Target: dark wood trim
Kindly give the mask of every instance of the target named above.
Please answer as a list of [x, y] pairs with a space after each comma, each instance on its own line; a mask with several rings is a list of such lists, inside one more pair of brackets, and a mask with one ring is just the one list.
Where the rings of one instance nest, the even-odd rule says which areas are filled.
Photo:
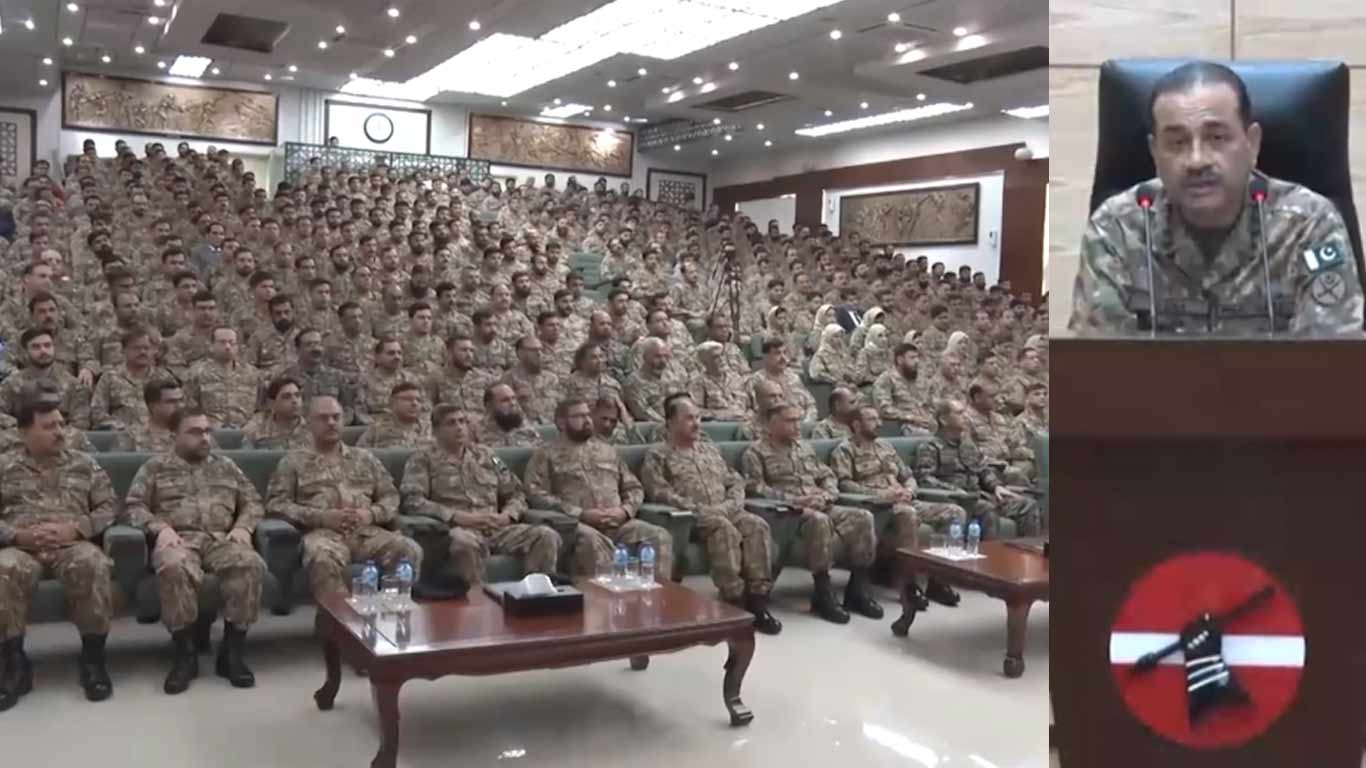
[[840, 195], [840, 231], [844, 232], [843, 201], [845, 200], [875, 197], [915, 192], [938, 191], [970, 188], [974, 190], [974, 203], [972, 233], [971, 239], [936, 242], [908, 242], [877, 243], [881, 245], [888, 245], [911, 247], [930, 247], [964, 245], [977, 245], [980, 240], [979, 231], [980, 227], [981, 185], [978, 181], [964, 184], [948, 184], [941, 186], [927, 187], [866, 193], [857, 195]]
[[[114, 76], [78, 71], [63, 71], [61, 93], [62, 129], [102, 133], [146, 135], [183, 140], [215, 141], [268, 146], [277, 146], [279, 133], [279, 95], [273, 91], [213, 86], [193, 86], [148, 79]], [[174, 87], [272, 96], [275, 111], [272, 138], [268, 141], [227, 137], [114, 128], [97, 128], [68, 123], [67, 114], [67, 79], [69, 75], [79, 75], [87, 77], [143, 83]]]
[[[387, 106], [335, 99], [325, 99], [323, 143], [325, 146], [330, 137], [330, 117], [329, 110], [331, 105], [348, 106], [369, 108], [377, 110], [386, 110], [399, 111], [422, 114], [426, 117], [426, 132], [424, 154], [431, 154], [432, 110], [426, 109]], [[386, 151], [381, 148], [372, 151]]]
[[699, 209], [704, 211], [707, 207], [707, 191], [708, 175], [704, 173], [698, 173], [686, 171], [680, 171], [663, 168], [656, 169], [652, 167], [647, 169], [647, 177], [645, 190], [647, 199], [654, 200], [650, 195], [653, 175], [657, 173], [665, 173], [696, 178], [700, 178], [702, 182], [702, 194], [700, 202]]
[[776, 197], [786, 194], [796, 194], [795, 225], [819, 226], [824, 190], [981, 175], [1004, 171], [1000, 249], [1000, 279], [1010, 281], [1017, 291], [1029, 291], [1038, 299], [1042, 282], [1043, 226], [1048, 175], [1048, 159], [1018, 160], [1013, 154], [1025, 144], [1017, 143], [958, 152], [924, 156], [782, 176], [764, 181], [716, 187], [712, 201], [724, 212], [733, 212], [738, 201]]
[[[21, 108], [4, 106], [0, 105], [0, 113], [6, 112], [16, 114], [26, 114], [30, 119], [30, 176], [32, 173], [33, 165], [35, 165], [38, 158], [36, 145], [38, 120], [36, 110]], [[24, 179], [17, 179], [18, 183], [22, 185]]]
[[572, 173], [596, 174], [600, 176], [627, 179], [633, 177], [636, 140], [634, 131], [610, 128], [614, 132], [628, 137], [631, 146], [628, 155], [628, 168], [625, 174], [608, 173], [592, 168], [578, 168], [506, 161], [497, 159], [477, 157], [473, 151], [474, 121], [479, 118], [546, 125], [575, 130], [597, 132], [610, 129], [600, 127], [569, 123], [558, 123], [550, 124], [503, 115], [470, 113], [467, 122], [467, 157], [486, 161], [492, 164], [523, 168], [540, 169]]

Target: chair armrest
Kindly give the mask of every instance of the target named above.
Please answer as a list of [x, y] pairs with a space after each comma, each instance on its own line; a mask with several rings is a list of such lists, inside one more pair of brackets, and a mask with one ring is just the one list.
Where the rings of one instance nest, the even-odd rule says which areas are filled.
[[104, 532], [102, 541], [104, 553], [113, 561], [114, 578], [130, 602], [135, 595], [138, 582], [146, 573], [148, 561], [148, 552], [147, 539], [145, 531], [126, 525], [113, 525]]
[[951, 503], [963, 505], [975, 504], [977, 498], [975, 494], [957, 489], [951, 489], [920, 486], [916, 491], [916, 499], [931, 502]]
[[446, 535], [449, 531], [449, 526], [441, 521], [431, 517], [416, 515], [399, 515], [397, 522], [400, 532], [411, 538], [418, 539], [422, 537], [433, 537]]
[[876, 509], [890, 508], [893, 503], [879, 499], [875, 496], [867, 494], [843, 493], [839, 493], [836, 500], [836, 504], [867, 509], [871, 510]]
[[643, 503], [637, 510], [638, 519], [661, 527], [668, 531], [673, 541], [675, 573], [669, 577], [682, 576], [683, 557], [678, 556], [686, 549], [696, 522], [696, 516], [692, 511], [679, 509], [668, 505], [653, 503]]
[[287, 584], [282, 577], [292, 577], [293, 571], [297, 569], [301, 562], [301, 533], [289, 522], [274, 518], [266, 518], [259, 522], [255, 529], [255, 541], [257, 549], [267, 564], [268, 570], [282, 580], [282, 585]]
[[654, 524], [664, 526], [677, 519], [690, 519], [694, 518], [693, 512], [676, 508], [665, 504], [646, 502], [641, 504], [637, 511], [637, 516], [641, 519]]
[[762, 498], [745, 498], [744, 505], [747, 510], [762, 515], [775, 515], [792, 513], [796, 511], [796, 507], [788, 502], [776, 499]]
[[535, 525], [545, 525], [556, 531], [564, 542], [565, 546], [570, 546], [575, 539], [578, 523], [577, 519], [565, 513], [555, 510], [529, 509], [522, 516], [523, 522]]

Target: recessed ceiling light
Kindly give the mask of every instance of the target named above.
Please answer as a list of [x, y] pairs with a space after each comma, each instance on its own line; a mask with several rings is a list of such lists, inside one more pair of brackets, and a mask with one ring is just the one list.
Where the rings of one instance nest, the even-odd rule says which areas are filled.
[[562, 99], [558, 98], [554, 98], [556, 99], [553, 99], [553, 103], [558, 106], [558, 105], [562, 105]]
[[66, 9], [71, 13], [77, 13], [79, 10], [79, 5], [74, 2], [70, 2], [66, 4]]
[[298, 70], [298, 66], [293, 64], [289, 65], [288, 70], [292, 73], [297, 72]]
[[153, 0], [154, 6], [159, 8], [166, 6], [166, 0]]
[[833, 115], [833, 114], [832, 110], [826, 109], [824, 112], [824, 116], [829, 117]]
[[505, 100], [503, 101], [501, 101], [501, 106], [506, 107], [508, 104], [509, 103]]
[[765, 125], [762, 123], [758, 123], [756, 126], [756, 130], [762, 131], [765, 129]]
[[919, 101], [923, 101], [927, 99], [926, 94], [922, 93], [918, 93], [916, 96], [916, 100]]
[[68, 36], [62, 38], [62, 44], [68, 47], [73, 46], [74, 42], [72, 38]]
[[166, 62], [163, 60], [157, 62], [157, 67], [160, 69], [165, 69], [166, 67]]
[[770, 140], [765, 140], [764, 145], [766, 147], [771, 147], [772, 145], [772, 141]]
[[700, 88], [699, 92], [704, 94], [709, 93], [715, 90], [716, 86], [714, 82], [707, 82]]
[[1045, 104], [1043, 105], [1002, 110], [1003, 113], [1021, 119], [1035, 119], [1049, 116], [1049, 105]]
[[149, 16], [147, 19], [147, 23], [150, 25], [157, 25], [161, 23], [162, 19], [157, 16]]
[[910, 48], [909, 43], [899, 42], [894, 45], [894, 51], [897, 53], [903, 53]]
[[405, 43], [409, 45], [413, 45], [418, 42], [418, 38], [414, 35], [409, 34], [405, 38]]
[[861, 102], [860, 103], [860, 109], [868, 109], [869, 105], [869, 103], [865, 101]]
[[677, 152], [681, 150], [681, 146], [677, 144], [676, 144], [674, 145], [673, 146], [673, 151]]
[[891, 23], [898, 23], [901, 21], [901, 17], [899, 13], [895, 12], [892, 12], [887, 15], [887, 21]]
[[468, 25], [470, 30], [475, 31], [479, 31], [481, 28], [481, 23], [477, 20], [471, 20]]
[[386, 48], [383, 50], [383, 54], [385, 57], [392, 58], [395, 56], [395, 51], [391, 48]]
[[325, 50], [328, 48], [328, 44], [326, 40], [321, 40], [317, 43], [317, 47], [321, 50]]
[[791, 71], [788, 76], [789, 80], [794, 80], [792, 81], [798, 80], [800, 76], [797, 71]]
[[842, 38], [842, 32], [838, 29], [834, 29], [829, 32], [829, 37], [833, 40], [838, 40]]
[[38, 82], [41, 87], [45, 87], [48, 85], [48, 81], [45, 79], [40, 79]]
[[982, 47], [986, 45], [987, 41], [985, 37], [981, 35], [968, 35], [959, 39], [955, 49], [960, 51], [969, 50]]
[[101, 58], [102, 63], [108, 64], [112, 62], [112, 57], [107, 54], [103, 54]]
[[213, 75], [220, 75], [221, 71], [219, 67], [214, 67], [210, 70]]
[[24, 20], [23, 24], [29, 31], [33, 31], [35, 29], [36, 25], [32, 18]]
[[391, 6], [386, 11], [388, 17], [394, 19], [399, 18], [400, 12], [398, 8]]
[[354, 71], [349, 73], [348, 78], [352, 80], [358, 79], [359, 75], [355, 72]]
[[725, 134], [724, 136], [724, 140], [729, 142], [733, 140], [733, 138], [731, 134]]
[[623, 121], [628, 123], [631, 122], [631, 116], [627, 115], [623, 117]]
[[607, 105], [604, 105], [603, 110], [607, 112], [611, 112], [613, 107], [609, 104], [605, 104]]
[[715, 156], [719, 155], [719, 151], [716, 149], [712, 149], [711, 151], [711, 155]]
[[139, 55], [145, 54], [146, 48], [140, 44], [134, 47], [134, 52]]
[[693, 84], [698, 85], [703, 84], [704, 80], [701, 76], [697, 76], [692, 79]]
[[957, 37], [962, 37], [967, 35], [967, 28], [961, 27], [955, 27], [951, 32]]
[[661, 88], [661, 94], [666, 94], [670, 93], [672, 89], [669, 87], [665, 87]]
[[269, 81], [273, 79], [271, 74], [268, 73], [264, 75], [264, 80]]
[[648, 70], [643, 67], [637, 69], [637, 75], [643, 77], [648, 74]]
[[728, 64], [728, 70], [735, 71], [739, 69], [739, 65], [738, 62], [733, 61]]
[[679, 101], [683, 99], [685, 95], [683, 91], [679, 90], [676, 90], [669, 94], [667, 101], [669, 103], [673, 103]]
[[713, 121], [712, 121], [714, 125], [720, 125], [721, 123], [721, 119], [719, 118], [714, 118]]
[[543, 108], [540, 115], [546, 117], [562, 119], [592, 112], [593, 107], [572, 102], [561, 106]]
[[53, 64], [53, 60], [49, 57], [44, 57], [42, 60], [42, 64], [45, 66], [50, 66]]
[[346, 34], [346, 29], [344, 25], [336, 25], [335, 30], [336, 34], [342, 35]]
[[926, 58], [926, 53], [923, 49], [915, 48], [902, 54], [897, 63], [904, 64], [920, 61]]
[[610, 88], [615, 88], [617, 84], [618, 83], [614, 80], [608, 80], [606, 85]]
[[934, 104], [930, 104], [821, 125], [795, 130], [796, 134], [813, 138], [857, 130], [926, 119], [974, 109], [974, 103], [956, 103], [940, 102]]

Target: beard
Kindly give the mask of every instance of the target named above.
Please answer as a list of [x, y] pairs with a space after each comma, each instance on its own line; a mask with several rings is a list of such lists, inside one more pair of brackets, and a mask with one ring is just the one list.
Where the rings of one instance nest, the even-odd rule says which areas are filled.
[[292, 327], [292, 319], [284, 319], [280, 320], [277, 320], [272, 323], [273, 327], [278, 331], [276, 332], [284, 333], [288, 332]]
[[908, 380], [915, 381], [918, 376], [918, 367], [914, 366], [908, 368], [904, 366], [900, 368], [901, 375]]
[[505, 412], [494, 411], [493, 416], [495, 422], [499, 428], [505, 431], [511, 431], [519, 428], [523, 425], [524, 419], [523, 415], [520, 411]]
[[572, 442], [580, 444], [586, 442], [593, 437], [593, 430], [592, 425], [577, 429], [568, 425], [564, 433]]

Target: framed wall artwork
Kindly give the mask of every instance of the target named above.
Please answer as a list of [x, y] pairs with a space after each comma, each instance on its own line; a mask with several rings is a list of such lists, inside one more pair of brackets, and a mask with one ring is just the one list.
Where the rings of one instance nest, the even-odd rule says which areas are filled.
[[977, 244], [978, 238], [978, 223], [980, 203], [980, 184], [972, 183], [945, 186], [873, 193], [840, 197], [839, 224], [841, 234], [857, 234], [877, 244], [921, 246]]
[[647, 172], [646, 194], [649, 200], [665, 202], [701, 210], [706, 206], [707, 177], [705, 174], [650, 168]]
[[277, 143], [278, 97], [270, 92], [173, 84], [143, 80], [68, 72], [63, 76], [62, 118], [63, 128], [273, 145]]
[[11, 184], [17, 188], [27, 178], [31, 175], [33, 165], [36, 161], [37, 117], [36, 111], [32, 110], [0, 106], [0, 183]]
[[518, 166], [590, 174], [628, 177], [632, 175], [634, 155], [634, 136], [631, 132], [586, 126], [539, 122], [503, 116], [470, 114], [468, 133], [468, 156], [500, 165]]

